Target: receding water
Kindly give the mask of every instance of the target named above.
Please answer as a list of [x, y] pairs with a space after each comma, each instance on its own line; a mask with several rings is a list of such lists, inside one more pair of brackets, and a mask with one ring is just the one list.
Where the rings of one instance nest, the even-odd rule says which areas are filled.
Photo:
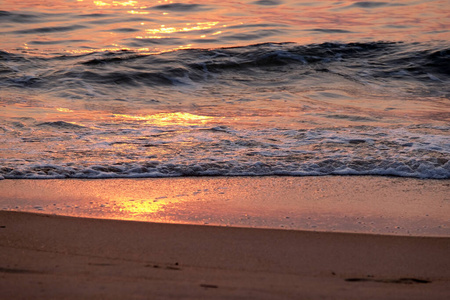
[[364, 174], [430, 178], [450, 178], [450, 22], [448, 1], [145, 1], [22, 1], [2, 0], [0, 9], [0, 178], [86, 178], [221, 175], [314, 175]]

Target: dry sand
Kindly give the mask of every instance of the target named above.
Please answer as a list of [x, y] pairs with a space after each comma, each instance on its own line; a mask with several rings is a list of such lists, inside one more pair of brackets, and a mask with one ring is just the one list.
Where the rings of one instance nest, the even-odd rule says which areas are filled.
[[[243, 228], [156, 223], [118, 220], [106, 220], [6, 211], [0, 211], [0, 299], [266, 299], [450, 299], [450, 237], [430, 237], [306, 231], [296, 230]], [[445, 181], [436, 185], [442, 187], [440, 193], [446, 192]], [[422, 190], [427, 195], [426, 180]], [[390, 194], [387, 186], [384, 192]], [[391, 198], [396, 201], [406, 200]]]
[[197, 299], [426, 299], [447, 299], [450, 295], [450, 239], [293, 231], [168, 224], [73, 218], [2, 211], [0, 215], [0, 287], [2, 299]]

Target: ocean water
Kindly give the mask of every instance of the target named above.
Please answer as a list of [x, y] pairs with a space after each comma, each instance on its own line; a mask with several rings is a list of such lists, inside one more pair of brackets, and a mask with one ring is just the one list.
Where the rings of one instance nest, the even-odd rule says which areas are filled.
[[389, 175], [406, 177], [450, 179], [450, 1], [294, 1], [290, 0], [230, 1], [181, 0], [177, 1], [92, 1], [88, 0], [28, 1], [0, 0], [0, 178], [81, 178], [267, 175]]

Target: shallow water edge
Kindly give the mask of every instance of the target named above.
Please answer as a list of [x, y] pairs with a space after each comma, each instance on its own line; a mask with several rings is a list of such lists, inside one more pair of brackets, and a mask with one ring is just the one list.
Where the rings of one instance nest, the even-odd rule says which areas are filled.
[[450, 184], [448, 180], [421, 180], [417, 179], [368, 176], [281, 177], [201, 177], [141, 179], [75, 180], [0, 180], [0, 209], [7, 210], [93, 218], [169, 223], [300, 230], [422, 236], [450, 236], [449, 218], [450, 210], [448, 194]]

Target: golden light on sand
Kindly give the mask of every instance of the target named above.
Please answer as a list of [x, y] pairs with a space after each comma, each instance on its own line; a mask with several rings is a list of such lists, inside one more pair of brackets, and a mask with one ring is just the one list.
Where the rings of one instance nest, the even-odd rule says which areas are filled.
[[121, 213], [125, 213], [125, 218], [133, 217], [131, 216], [141, 214], [155, 213], [163, 210], [165, 203], [157, 200], [160, 199], [143, 199], [137, 200], [133, 198], [128, 197], [121, 197], [117, 198], [113, 197], [111, 199], [115, 204], [115, 210]]
[[161, 126], [174, 125], [200, 125], [205, 124], [214, 119], [214, 117], [197, 115], [184, 112], [176, 112], [174, 113], [160, 113], [152, 115], [141, 116], [137, 116], [122, 114], [114, 114], [114, 117], [120, 120], [132, 120], [145, 121], [146, 123], [153, 124]]
[[[150, 220], [153, 222], [170, 222], [172, 218], [171, 213], [178, 207], [182, 208], [193, 201], [197, 199], [196, 194], [187, 193], [188, 187], [181, 185], [174, 185], [170, 182], [156, 180], [162, 184], [148, 186], [152, 181], [137, 179], [142, 185], [133, 185], [134, 181], [118, 179], [114, 185], [117, 188], [111, 188], [111, 182], [93, 183], [89, 189], [83, 190], [76, 188], [77, 182], [73, 182], [73, 194], [82, 195], [83, 198], [90, 203], [89, 210], [92, 214], [96, 211], [110, 211], [116, 219], [131, 220]], [[183, 208], [181, 212], [183, 215]]]

